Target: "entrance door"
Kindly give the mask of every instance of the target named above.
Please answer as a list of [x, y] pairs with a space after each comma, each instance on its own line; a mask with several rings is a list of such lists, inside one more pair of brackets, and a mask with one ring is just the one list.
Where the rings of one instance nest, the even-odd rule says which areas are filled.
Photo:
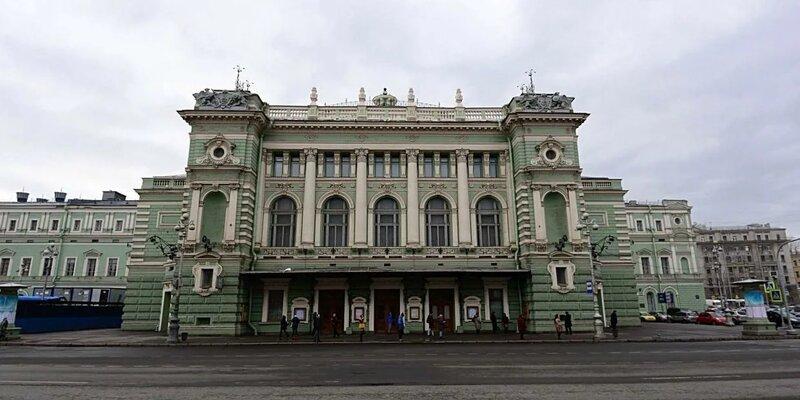
[[337, 327], [339, 332], [343, 332], [344, 310], [344, 290], [320, 290], [319, 294], [318, 311], [322, 320], [322, 333], [327, 334], [331, 334], [333, 330], [333, 326], [331, 324], [331, 318], [335, 312], [338, 320]]
[[386, 332], [386, 318], [389, 312], [391, 312], [393, 320], [393, 331], [396, 331], [396, 322], [399, 311], [400, 293], [399, 289], [382, 289], [380, 290], [374, 290], [374, 326], [375, 332]]
[[453, 318], [455, 317], [454, 310], [454, 293], [453, 289], [431, 289], [429, 292], [429, 301], [431, 309], [431, 312], [437, 320], [440, 314], [444, 316], [447, 325], [445, 329], [446, 332], [453, 332], [454, 326]]

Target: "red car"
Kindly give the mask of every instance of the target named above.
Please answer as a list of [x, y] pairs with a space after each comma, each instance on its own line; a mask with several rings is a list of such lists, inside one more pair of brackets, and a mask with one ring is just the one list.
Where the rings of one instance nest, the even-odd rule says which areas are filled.
[[726, 320], [724, 316], [719, 315], [712, 313], [707, 312], [703, 312], [698, 315], [696, 321], [697, 324], [718, 325], [726, 325]]

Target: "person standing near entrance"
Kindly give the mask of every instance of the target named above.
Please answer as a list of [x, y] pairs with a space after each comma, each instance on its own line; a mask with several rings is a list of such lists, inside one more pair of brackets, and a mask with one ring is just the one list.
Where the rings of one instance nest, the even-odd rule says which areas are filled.
[[281, 340], [284, 334], [285, 334], [286, 338], [289, 339], [289, 335], [287, 329], [289, 324], [286, 316], [284, 315], [283, 315], [280, 322], [279, 341]]
[[366, 325], [363, 317], [364, 316], [360, 317], [358, 321], [359, 337], [360, 342], [363, 342], [363, 338], [365, 333], [366, 327]]
[[403, 340], [404, 331], [406, 323], [405, 321], [405, 317], [404, 313], [401, 312], [398, 317], [397, 320], [397, 329], [399, 342]]
[[507, 315], [504, 312], [501, 321], [504, 333], [507, 334], [508, 334], [509, 323], [509, 319]]
[[616, 310], [612, 311], [612, 312], [610, 316], [610, 325], [612, 330], [613, 338], [617, 339], [618, 335], [618, 319], [617, 315]]
[[316, 311], [313, 315], [313, 324], [312, 331], [314, 343], [318, 343], [320, 342], [321, 326], [321, 318], [320, 316]]
[[476, 334], [480, 334], [481, 330], [481, 321], [478, 315], [476, 314], [472, 319], [476, 333]]
[[563, 329], [563, 324], [558, 314], [556, 314], [553, 321], [554, 323], [554, 327], [557, 334], [557, 339], [560, 340]]
[[444, 338], [444, 332], [447, 325], [447, 321], [446, 320], [442, 314], [439, 314], [438, 319], [438, 324], [439, 338], [442, 339]]
[[571, 314], [567, 311], [566, 310], [564, 317], [564, 321], [565, 331], [567, 335], [571, 335], [572, 333], [572, 318]]
[[498, 332], [498, 322], [496, 314], [492, 311], [490, 315], [490, 319], [492, 327], [492, 333], [495, 334]]
[[433, 337], [434, 333], [435, 318], [431, 312], [429, 312], [429, 314], [426, 320], [427, 326], [427, 334], [429, 337]]
[[526, 319], [524, 315], [525, 314], [520, 313], [517, 319], [517, 327], [519, 332], [520, 338], [520, 340], [524, 340], [524, 335], [527, 330], [527, 326]]
[[292, 329], [292, 340], [296, 340], [296, 339], [298, 335], [298, 331], [300, 320], [298, 316], [294, 315], [291, 321]]
[[339, 324], [339, 320], [336, 313], [332, 313], [330, 320], [330, 323], [332, 327], [333, 337], [334, 338], [336, 338], [340, 336], [338, 330]]
[[392, 327], [394, 320], [394, 318], [391, 311], [388, 311], [388, 315], [387, 313], [385, 320], [386, 324], [386, 333], [387, 335], [391, 334]]

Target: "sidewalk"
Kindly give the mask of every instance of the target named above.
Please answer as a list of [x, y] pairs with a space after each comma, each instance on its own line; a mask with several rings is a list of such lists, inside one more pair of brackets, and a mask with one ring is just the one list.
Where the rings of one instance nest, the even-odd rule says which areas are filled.
[[[19, 340], [0, 343], [0, 345], [19, 346], [53, 346], [74, 347], [111, 346], [167, 346], [166, 337], [155, 332], [133, 332], [116, 329], [45, 333], [41, 334], [26, 334]], [[613, 339], [610, 332], [606, 332], [606, 337], [600, 342], [692, 342], [746, 340], [741, 338], [741, 327], [728, 327], [682, 324], [669, 324], [647, 323], [640, 327], [621, 329], [618, 339]], [[449, 343], [465, 344], [494, 343], [595, 343], [592, 333], [578, 333], [571, 335], [562, 335], [560, 342], [554, 333], [526, 334], [524, 340], [520, 340], [518, 334], [493, 334], [489, 332], [480, 334], [451, 334], [442, 339], [431, 339], [421, 334], [406, 334], [402, 344]], [[306, 333], [295, 340], [284, 339], [279, 342], [276, 335], [269, 335], [234, 337], [208, 336], [190, 336], [187, 342], [176, 346], [231, 346], [254, 345], [290, 345], [313, 344], [312, 337]], [[364, 335], [364, 344], [400, 344], [396, 334], [377, 333]], [[343, 335], [335, 339], [330, 336], [323, 336], [321, 340], [322, 345], [349, 344], [359, 344], [359, 336], [355, 335]], [[783, 335], [772, 339], [789, 339]]]

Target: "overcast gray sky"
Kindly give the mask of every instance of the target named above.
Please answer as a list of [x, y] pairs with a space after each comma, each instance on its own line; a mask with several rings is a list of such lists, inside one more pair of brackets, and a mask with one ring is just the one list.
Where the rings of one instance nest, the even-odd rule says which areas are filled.
[[333, 103], [355, 98], [362, 85], [371, 96], [385, 86], [400, 97], [413, 86], [419, 101], [452, 105], [455, 89], [462, 88], [466, 106], [500, 106], [514, 96], [527, 68], [535, 67], [537, 91], [559, 91], [575, 97], [574, 108], [593, 114], [579, 130], [584, 175], [621, 177], [631, 199], [687, 198], [694, 207], [694, 221], [723, 225], [766, 222], [787, 227], [793, 235], [800, 234], [800, 172], [798, 168], [800, 116], [800, 2], [539, 2], [284, 2], [275, 5], [228, 2], [70, 2], [0, 1], [0, 90], [5, 99], [0, 111], [1, 200], [10, 200], [23, 187], [35, 197], [50, 197], [61, 188], [71, 197], [97, 198], [103, 189], [116, 189], [134, 198], [142, 176], [182, 173], [187, 158], [187, 126], [174, 111], [193, 106], [191, 94], [204, 88], [232, 88], [236, 63], [246, 67], [243, 77], [255, 82], [252, 89], [270, 104], [307, 104], [309, 88], [317, 86], [321, 102]]

